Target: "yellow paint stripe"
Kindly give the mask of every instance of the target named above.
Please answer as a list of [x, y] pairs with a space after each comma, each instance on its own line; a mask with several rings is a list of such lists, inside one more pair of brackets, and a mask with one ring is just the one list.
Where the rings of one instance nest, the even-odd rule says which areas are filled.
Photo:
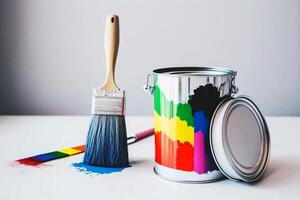
[[188, 126], [187, 122], [182, 120], [176, 116], [170, 119], [160, 116], [155, 112], [154, 115], [154, 128], [156, 132], [162, 132], [162, 133], [167, 135], [171, 140], [175, 141], [177, 140], [183, 143], [184, 142], [188, 142], [193, 145], [194, 145], [194, 128], [190, 126]]
[[81, 151], [75, 149], [69, 148], [65, 149], [59, 150], [59, 152], [64, 153], [70, 155], [74, 155], [80, 153]]

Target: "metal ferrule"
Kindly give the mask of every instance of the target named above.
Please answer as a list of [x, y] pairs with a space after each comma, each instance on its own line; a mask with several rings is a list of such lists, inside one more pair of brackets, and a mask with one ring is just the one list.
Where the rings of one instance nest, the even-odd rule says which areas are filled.
[[137, 140], [137, 136], [133, 135], [135, 136], [129, 136], [127, 139], [127, 143], [128, 145], [131, 144], [135, 143]]
[[93, 90], [92, 107], [91, 114], [102, 115], [119, 115], [123, 116], [124, 115], [125, 101], [125, 92], [123, 91], [104, 91], [99, 89], [95, 89]]

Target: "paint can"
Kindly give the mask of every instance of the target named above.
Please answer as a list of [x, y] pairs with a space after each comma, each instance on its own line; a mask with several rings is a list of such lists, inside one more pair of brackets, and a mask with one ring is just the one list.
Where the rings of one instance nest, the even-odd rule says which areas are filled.
[[[226, 155], [220, 149], [220, 142], [224, 144], [222, 128], [214, 126], [214, 135], [220, 136], [215, 140], [211, 139], [212, 125], [211, 121], [218, 121], [214, 124], [220, 125], [220, 120], [224, 122], [224, 126], [232, 119], [239, 115], [238, 113], [233, 117], [225, 119], [224, 116], [214, 119], [221, 114], [216, 114], [216, 109], [234, 97], [231, 97], [239, 91], [235, 84], [235, 79], [237, 72], [226, 68], [204, 67], [172, 67], [155, 69], [152, 74], [147, 75], [147, 82], [145, 89], [154, 96], [154, 120], [155, 142], [155, 165], [154, 170], [157, 175], [168, 180], [187, 183], [203, 183], [212, 182], [234, 175], [233, 180], [241, 180], [249, 182], [258, 180], [265, 168], [268, 158], [268, 150], [263, 152], [264, 158], [259, 162], [260, 167], [256, 167], [250, 172], [251, 176], [245, 172], [247, 178], [240, 176], [243, 173], [227, 173], [226, 169], [230, 170], [226, 162], [221, 158], [229, 156], [230, 148], [227, 148]], [[235, 145], [241, 148], [242, 141], [247, 141], [246, 136], [241, 135], [240, 142], [234, 141]], [[266, 127], [265, 120], [257, 121], [258, 124], [265, 124], [260, 127]], [[149, 83], [150, 76], [153, 76], [153, 87]], [[266, 138], [265, 142], [266, 150], [270, 146]], [[268, 136], [268, 132], [266, 128], [261, 133]], [[256, 119], [263, 119], [262, 114]], [[257, 151], [249, 154], [257, 155]], [[254, 156], [252, 163], [258, 158]], [[212, 152], [217, 148], [221, 151]], [[212, 149], [211, 143], [213, 140], [214, 145]], [[247, 125], [247, 116], [244, 116]], [[246, 150], [243, 156], [248, 155]], [[263, 144], [258, 142], [257, 146]], [[242, 102], [242, 97], [238, 99]], [[257, 135], [256, 139], [261, 136]]]

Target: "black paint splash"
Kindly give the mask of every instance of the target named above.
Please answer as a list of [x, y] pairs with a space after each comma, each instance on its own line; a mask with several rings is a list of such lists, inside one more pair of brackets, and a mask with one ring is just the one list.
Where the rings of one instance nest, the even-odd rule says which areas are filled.
[[220, 93], [217, 87], [216, 87], [211, 84], [208, 84], [204, 86], [199, 86], [198, 88], [194, 90], [194, 95], [190, 96], [189, 104], [191, 105], [193, 114], [198, 111], [203, 111], [208, 119], [211, 120], [213, 114], [216, 108], [221, 101], [222, 101], [229, 96], [227, 95], [220, 97]]
[[[194, 122], [194, 126], [195, 134], [199, 134], [199, 130], [203, 135], [204, 133], [205, 157], [203, 161], [197, 164], [201, 166], [195, 167], [197, 169], [204, 169], [205, 172], [217, 170], [218, 168], [215, 163], [211, 151], [208, 137], [209, 133], [209, 127], [213, 113], [221, 101], [222, 101], [229, 96], [227, 95], [220, 97], [220, 93], [217, 87], [216, 87], [211, 84], [208, 84], [204, 86], [200, 86], [194, 90], [194, 95], [190, 96], [189, 104], [191, 105], [193, 116]], [[203, 123], [207, 121], [209, 123]], [[199, 151], [196, 148], [195, 151]]]

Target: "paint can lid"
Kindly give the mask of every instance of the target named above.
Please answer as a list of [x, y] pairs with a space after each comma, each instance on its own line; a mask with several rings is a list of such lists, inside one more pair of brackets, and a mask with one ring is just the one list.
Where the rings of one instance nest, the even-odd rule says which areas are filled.
[[225, 176], [233, 180], [236, 180], [248, 182], [252, 182], [256, 181], [261, 177], [267, 166], [269, 160], [270, 150], [270, 138], [268, 128], [264, 118], [257, 106], [249, 97], [243, 96], [239, 96], [236, 98], [230, 98], [220, 103], [213, 115], [210, 127], [210, 145], [213, 156], [216, 163]]

